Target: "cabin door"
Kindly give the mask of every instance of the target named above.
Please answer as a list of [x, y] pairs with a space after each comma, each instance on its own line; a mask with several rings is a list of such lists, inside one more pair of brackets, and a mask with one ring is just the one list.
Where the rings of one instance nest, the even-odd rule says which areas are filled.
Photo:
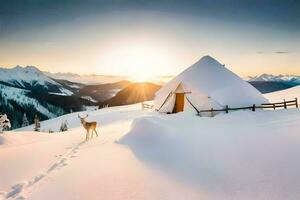
[[184, 109], [184, 95], [186, 94], [182, 93], [176, 93], [174, 109], [173, 108], [173, 113], [175, 113], [182, 112]]

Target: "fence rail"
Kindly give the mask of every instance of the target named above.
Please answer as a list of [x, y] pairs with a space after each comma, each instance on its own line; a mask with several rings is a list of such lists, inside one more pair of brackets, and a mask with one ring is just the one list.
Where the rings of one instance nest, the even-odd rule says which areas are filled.
[[147, 104], [145, 103], [140, 104], [142, 105], [142, 110], [147, 109], [151, 109], [155, 106], [153, 105]]
[[229, 108], [227, 104], [224, 109], [214, 109], [212, 108], [208, 110], [200, 110], [197, 115], [201, 115], [201, 113], [208, 113], [210, 112], [212, 117], [214, 116], [214, 112], [222, 112], [229, 113], [229, 111], [244, 110], [250, 110], [254, 111], [257, 109], [271, 109], [275, 110], [277, 108], [282, 108], [287, 109], [288, 107], [295, 106], [297, 109], [298, 107], [298, 100], [297, 98], [293, 99], [295, 100], [285, 101], [285, 98], [283, 102], [270, 103], [266, 103], [258, 105], [253, 104], [252, 106], [243, 107], [233, 108]]

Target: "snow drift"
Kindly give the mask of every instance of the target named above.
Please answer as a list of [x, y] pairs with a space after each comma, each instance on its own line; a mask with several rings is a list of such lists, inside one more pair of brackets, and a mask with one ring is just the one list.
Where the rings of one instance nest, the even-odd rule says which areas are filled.
[[213, 195], [208, 199], [300, 199], [300, 175], [299, 171], [300, 161], [297, 157], [300, 150], [300, 137], [299, 133], [300, 111], [296, 109], [287, 110], [254, 112], [240, 111], [225, 115], [220, 115], [214, 118], [203, 118], [192, 116], [186, 113], [141, 118], [134, 121], [130, 132], [121, 139], [120, 143], [128, 145], [139, 159], [156, 167], [182, 181], [187, 181], [195, 184]]
[[282, 102], [284, 99], [288, 101], [288, 100], [292, 100], [296, 98], [298, 98], [298, 102], [300, 99], [300, 86], [297, 86], [287, 89], [274, 92], [270, 93], [264, 94], [265, 97], [269, 99], [272, 99], [272, 102]]

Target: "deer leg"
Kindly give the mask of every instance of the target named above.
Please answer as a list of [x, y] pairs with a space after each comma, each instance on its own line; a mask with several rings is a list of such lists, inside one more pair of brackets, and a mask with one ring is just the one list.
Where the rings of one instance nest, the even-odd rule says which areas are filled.
[[98, 136], [98, 134], [95, 128], [94, 131], [95, 131], [97, 138]]
[[89, 131], [87, 129], [86, 137], [86, 141], [90, 140], [89, 139]]
[[93, 138], [94, 132], [93, 134], [93, 129], [92, 131], [91, 135], [92, 134], [91, 138]]

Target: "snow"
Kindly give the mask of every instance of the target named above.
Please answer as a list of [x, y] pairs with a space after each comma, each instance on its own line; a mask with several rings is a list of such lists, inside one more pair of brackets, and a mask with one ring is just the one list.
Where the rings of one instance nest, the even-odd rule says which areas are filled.
[[[11, 128], [10, 120], [8, 118], [6, 114], [2, 115], [1, 113], [0, 116], [0, 133], [3, 133], [3, 129], [6, 128]], [[0, 142], [1, 144], [1, 140]]]
[[47, 92], [50, 94], [58, 95], [63, 96], [70, 96], [74, 94], [73, 92], [67, 89], [63, 88], [59, 88], [60, 92], [61, 93], [51, 92]]
[[73, 95], [73, 91], [72, 93], [71, 91], [64, 88], [60, 88], [61, 93], [67, 95], [65, 96], [69, 96]]
[[25, 66], [27, 67], [16, 66], [16, 67], [9, 69], [4, 68], [0, 68], [0, 81], [6, 83], [8, 83], [13, 86], [18, 87], [25, 89], [27, 88], [27, 85], [31, 85], [32, 87], [37, 86], [43, 86], [46, 90], [49, 89], [49, 85], [54, 85], [58, 87], [61, 92], [60, 95], [66, 95], [70, 96], [74, 93], [69, 90], [65, 89], [62, 85], [56, 82], [52, 79], [47, 76], [37, 68], [33, 66]]
[[[75, 121], [69, 120], [69, 125], [74, 128], [67, 132], [50, 134], [46, 133], [20, 132], [12, 132], [0, 136], [11, 142], [10, 145], [6, 142], [0, 146], [0, 171], [1, 177], [0, 188], [3, 199], [100, 199], [169, 199], [180, 198], [199, 199], [200, 196], [197, 191], [188, 186], [172, 180], [161, 172], [150, 168], [146, 166], [137, 159], [130, 149], [125, 146], [116, 143], [115, 141], [121, 138], [129, 130], [132, 119], [150, 114], [150, 112], [140, 111], [140, 104], [136, 105], [117, 108], [108, 108], [90, 113], [90, 120], [96, 119], [100, 122], [100, 136], [97, 138], [88, 142], [83, 142], [84, 136], [84, 130], [79, 124], [79, 120]], [[42, 122], [42, 126], [53, 124], [54, 120], [50, 120]], [[57, 119], [56, 124], [62, 120]], [[78, 113], [72, 113], [76, 117]], [[22, 138], [18, 141], [14, 138]], [[27, 142], [25, 136], [28, 138]]]
[[74, 84], [69, 84], [68, 86], [72, 88], [79, 89], [81, 88], [81, 86]]
[[27, 106], [34, 106], [36, 109], [37, 110], [45, 115], [50, 118], [53, 118], [57, 116], [57, 115], [51, 112], [45, 107], [39, 103], [36, 99], [31, 98], [25, 95], [30, 91], [22, 89], [11, 87], [0, 84], [0, 95], [5, 101], [12, 100], [18, 103], [18, 105]]
[[254, 112], [248, 111], [242, 111], [221, 115], [214, 118], [200, 118], [184, 113], [141, 118], [134, 121], [131, 131], [119, 142], [128, 145], [139, 159], [160, 168], [166, 173], [179, 179], [206, 189], [214, 194], [208, 199], [300, 199], [300, 175], [299, 170], [300, 162], [297, 158], [300, 150], [300, 137], [299, 133], [300, 111], [296, 109], [287, 110]]
[[299, 84], [300, 82], [300, 76], [294, 75], [277, 75], [267, 74], [263, 74], [259, 76], [249, 77], [246, 79], [249, 81], [267, 81], [284, 82], [290, 82]]
[[[155, 100], [155, 108], [159, 109], [163, 112], [172, 112], [175, 101], [175, 95], [172, 95], [170, 99], [168, 96], [171, 92], [177, 91], [178, 87], [182, 87], [181, 92], [186, 92], [185, 96], [187, 97], [198, 110], [217, 109], [225, 108], [226, 105], [232, 108], [237, 107], [242, 107], [257, 104], [266, 103], [267, 101], [258, 90], [257, 90], [251, 85], [229, 70], [213, 58], [209, 56], [205, 56], [197, 62], [178, 75], [165, 85], [156, 93]], [[164, 103], [167, 98], [169, 99], [164, 105]], [[161, 108], [161, 105], [166, 106]], [[170, 101], [171, 106], [168, 105]], [[186, 104], [184, 106], [186, 109]]]
[[51, 79], [45, 75], [39, 70], [35, 67], [31, 66], [24, 67], [18, 66], [15, 67], [10, 69], [0, 68], [0, 79], [1, 81], [14, 84], [16, 80], [18, 82], [19, 86], [25, 87], [24, 83], [28, 83], [31, 85], [37, 85], [35, 84], [43, 85], [47, 86], [47, 83], [49, 83], [60, 86], [60, 84]]
[[[29, 126], [0, 135], [0, 199], [29, 199], [33, 200], [62, 199], [106, 199], [110, 200], [149, 199], [187, 199], [192, 200], [207, 199], [212, 200], [225, 199], [270, 199], [275, 200], [288, 199], [295, 200], [300, 198], [300, 161], [298, 157], [300, 149], [300, 109], [245, 111], [238, 111], [227, 114], [220, 114], [213, 118], [199, 117], [187, 112], [169, 115], [162, 114], [149, 110], [141, 110], [140, 104], [126, 106], [113, 107], [92, 111], [73, 113], [56, 118], [41, 122], [41, 133], [31, 131], [33, 127]], [[78, 118], [78, 114], [82, 115], [89, 114], [88, 121], [97, 121], [99, 137], [84, 143], [85, 131], [82, 127]], [[49, 129], [57, 131], [64, 120], [68, 122], [69, 131], [61, 133], [47, 133]]]
[[95, 84], [101, 84], [118, 82], [124, 80], [129, 80], [130, 78], [126, 76], [122, 76], [104, 75], [97, 75], [93, 74], [87, 75], [82, 75], [71, 73], [56, 73], [44, 72], [46, 75], [55, 79], [61, 79], [66, 80], [77, 83], [88, 84], [90, 85]]
[[89, 96], [81, 96], [81, 98], [92, 102], [95, 103], [99, 102], [98, 101]]
[[282, 90], [275, 92], [264, 94], [265, 97], [272, 100], [272, 102], [281, 102], [285, 99], [286, 101], [293, 100], [296, 98], [298, 98], [298, 102], [300, 99], [300, 86], [296, 86], [291, 88], [283, 90]]

